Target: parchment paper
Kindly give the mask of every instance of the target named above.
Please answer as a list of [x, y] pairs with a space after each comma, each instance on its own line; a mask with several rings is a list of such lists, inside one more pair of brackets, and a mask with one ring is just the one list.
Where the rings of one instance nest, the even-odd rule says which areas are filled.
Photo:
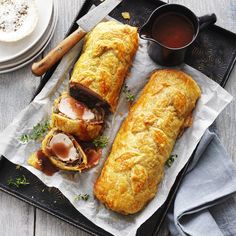
[[[160, 185], [157, 195], [140, 213], [129, 216], [125, 216], [112, 212], [106, 208], [93, 197], [93, 185], [99, 174], [111, 147], [114, 138], [123, 120], [127, 116], [128, 108], [128, 104], [123, 93], [121, 95], [116, 113], [108, 117], [107, 126], [104, 135], [109, 136], [109, 145], [103, 150], [103, 154], [98, 166], [86, 172], [73, 174], [67, 172], [61, 171], [50, 177], [35, 169], [27, 164], [27, 160], [30, 154], [40, 148], [40, 142], [31, 141], [27, 144], [23, 144], [18, 140], [22, 134], [29, 133], [34, 125], [46, 119], [50, 116], [53, 100], [59, 96], [62, 91], [66, 90], [68, 86], [69, 72], [73, 65], [81, 49], [81, 44], [78, 44], [64, 57], [59, 66], [51, 78], [42, 91], [29, 106], [26, 107], [4, 131], [0, 135], [0, 153], [12, 162], [20, 165], [26, 168], [34, 174], [48, 186], [52, 186], [56, 187], [67, 197], [77, 210], [94, 223], [102, 228], [115, 235], [134, 235], [139, 226], [147, 220], [164, 202], [178, 174], [188, 160], [204, 132], [212, 123], [220, 113], [233, 98], [228, 93], [216, 83], [198, 71], [186, 65], [177, 68], [191, 75], [201, 88], [202, 94], [194, 112], [194, 121], [192, 127], [187, 129], [182, 136], [177, 142], [173, 151], [178, 157], [170, 168], [166, 168], [164, 178]], [[140, 39], [140, 45], [132, 67], [131, 72], [126, 80], [126, 84], [137, 97], [140, 91], [147, 82], [150, 74], [155, 69], [161, 69], [147, 56], [147, 43]], [[91, 196], [87, 202], [75, 200], [75, 196], [81, 194], [87, 193]]]

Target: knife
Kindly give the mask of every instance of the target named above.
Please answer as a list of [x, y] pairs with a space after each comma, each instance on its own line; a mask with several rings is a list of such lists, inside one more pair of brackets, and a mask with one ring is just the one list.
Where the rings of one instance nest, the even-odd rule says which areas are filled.
[[112, 11], [122, 0], [105, 0], [105, 1], [95, 8], [90, 11], [76, 22], [79, 26], [77, 30], [76, 30], [70, 35], [61, 42], [59, 43], [57, 47], [52, 50], [41, 60], [39, 62], [33, 63], [32, 68], [31, 68], [34, 75], [39, 76], [43, 75], [46, 72], [57, 62], [77, 43], [85, 36], [87, 32], [91, 31], [96, 25], [98, 23]]

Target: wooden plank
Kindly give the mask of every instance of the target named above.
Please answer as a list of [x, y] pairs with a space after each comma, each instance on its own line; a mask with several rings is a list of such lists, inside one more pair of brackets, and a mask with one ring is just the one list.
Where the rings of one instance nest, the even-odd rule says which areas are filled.
[[[1, 132], [7, 125], [11, 123], [14, 118], [21, 110], [27, 106], [31, 99], [39, 83], [39, 80], [35, 80], [32, 74], [30, 69], [30, 65], [25, 66], [25, 67], [14, 72], [3, 74], [0, 75], [0, 129]], [[26, 236], [33, 235], [34, 231], [34, 218], [35, 216], [33, 207], [5, 193], [0, 192], [0, 220], [1, 224], [0, 231], [0, 235], [7, 236], [15, 235], [19, 235]]]
[[37, 215], [35, 229], [35, 236], [55, 236], [53, 235], [60, 236], [86, 236], [90, 235], [90, 234], [83, 232], [85, 231], [80, 230], [73, 226], [58, 219], [57, 218], [50, 215], [49, 214], [37, 209]]
[[190, 0], [192, 1], [184, 0], [169, 0], [169, 3], [175, 3], [183, 5], [190, 8], [197, 16], [201, 16], [205, 14], [209, 14], [214, 13], [217, 15], [217, 22], [216, 24], [220, 26], [230, 30], [235, 31], [236, 27], [235, 25], [236, 17], [236, 4], [234, 0], [211, 0], [207, 1], [201, 0]]
[[[0, 130], [6, 127], [16, 115], [20, 111], [27, 105], [40, 80], [31, 75], [30, 66], [28, 66], [10, 74], [0, 75], [0, 92], [1, 96], [0, 105]], [[20, 201], [4, 193], [0, 192], [0, 208], [1, 206], [0, 217], [1, 224], [0, 231], [0, 235], [34, 235], [33, 231], [34, 209], [27, 204]], [[208, 13], [214, 12], [218, 15], [218, 20], [217, 24], [235, 32], [236, 32], [236, 4], [234, 0], [211, 0], [207, 1], [201, 0], [170, 0], [170, 2], [183, 4], [191, 8], [198, 16]], [[37, 209], [36, 216], [35, 235], [83, 235], [89, 235], [72, 226]], [[235, 147], [236, 135], [235, 123], [236, 119], [236, 103], [234, 102], [217, 118], [217, 124], [222, 142], [224, 143], [227, 150], [236, 161]], [[72, 0], [68, 1], [58, 0], [59, 2], [59, 20], [55, 34], [47, 50], [56, 45], [57, 42], [62, 39], [82, 3], [82, 0]], [[231, 94], [236, 94], [236, 82], [234, 78], [236, 77], [236, 70], [235, 68], [226, 87]], [[4, 107], [7, 107], [7, 113]]]
[[0, 193], [0, 223], [1, 221], [0, 234], [2, 236], [13, 236], [17, 235], [24, 236], [29, 236], [33, 235], [34, 231], [34, 208], [30, 206], [30, 205], [19, 200], [5, 193], [1, 192]]
[[2, 131], [14, 118], [21, 110], [27, 106], [31, 99], [39, 83], [39, 80], [33, 77], [30, 69], [30, 65], [28, 65], [21, 69], [14, 72], [9, 73], [0, 75], [0, 92], [1, 96], [0, 103], [0, 131]]

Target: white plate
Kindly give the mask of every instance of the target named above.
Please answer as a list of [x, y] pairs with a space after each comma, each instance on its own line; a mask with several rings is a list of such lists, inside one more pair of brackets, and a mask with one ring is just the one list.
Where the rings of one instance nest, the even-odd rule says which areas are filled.
[[50, 41], [52, 37], [55, 30], [58, 17], [58, 7], [56, 3], [54, 6], [53, 12], [54, 11], [53, 17], [53, 21], [50, 25], [50, 26], [45, 33], [40, 41], [41, 42], [39, 42], [27, 52], [25, 54], [18, 57], [17, 60], [12, 60], [12, 62], [10, 64], [6, 63], [5, 64], [0, 66], [0, 74], [16, 70], [26, 65], [31, 62], [37, 57], [41, 54], [46, 47]]
[[49, 25], [52, 14], [53, 6], [53, 0], [35, 0], [36, 5], [38, 10], [39, 18], [38, 22], [34, 31], [30, 35], [23, 39], [19, 41], [15, 42], [0, 42], [0, 64], [1, 66], [1, 62], [5, 62], [15, 58], [24, 53], [36, 44], [41, 38], [47, 29], [48, 25]]
[[27, 60], [27, 59], [31, 57], [39, 51], [46, 42], [49, 37], [52, 33], [52, 30], [55, 25], [56, 21], [55, 16], [56, 18], [55, 12], [54, 14], [55, 9], [53, 9], [53, 10], [49, 25], [45, 32], [39, 41], [32, 47], [29, 50], [15, 58], [5, 62], [0, 63], [0, 69], [2, 69], [12, 67]]
[[23, 67], [31, 62], [41, 54], [46, 47], [50, 41], [55, 31], [58, 18], [58, 6], [57, 1], [55, 1], [53, 9], [52, 22], [45, 33], [40, 41], [27, 52], [25, 54], [18, 57], [17, 60], [12, 61], [10, 64], [6, 63], [4, 65], [0, 65], [0, 74], [10, 72], [18, 69]]

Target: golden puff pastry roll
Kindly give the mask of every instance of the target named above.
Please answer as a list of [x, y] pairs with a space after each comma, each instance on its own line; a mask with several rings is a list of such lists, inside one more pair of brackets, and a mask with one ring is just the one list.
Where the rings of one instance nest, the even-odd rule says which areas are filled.
[[177, 138], [185, 128], [191, 125], [192, 117], [192, 112], [201, 93], [199, 88], [195, 81], [188, 75], [178, 70], [165, 69], [154, 72], [137, 101], [131, 109], [126, 119], [122, 125], [114, 141], [111, 152], [104, 166], [100, 176], [96, 182], [94, 188], [94, 193], [96, 197], [108, 207], [114, 211], [124, 214], [132, 214], [139, 211], [155, 196], [159, 184], [163, 177], [165, 162], [169, 157], [175, 144]]
[[57, 128], [67, 133], [77, 136], [80, 140], [85, 141], [90, 141], [98, 137], [101, 132], [103, 128], [104, 122], [104, 113], [103, 109], [99, 107], [95, 107], [92, 109], [88, 108], [85, 104], [71, 97], [68, 93], [64, 92], [60, 97], [55, 100], [52, 113], [52, 126]]
[[85, 38], [82, 54], [74, 67], [70, 81], [70, 94], [74, 97], [81, 101], [88, 102], [92, 105], [96, 104], [102, 104], [108, 106], [111, 111], [115, 111], [118, 101], [121, 88], [125, 78], [132, 63], [132, 60], [138, 47], [138, 39], [137, 28], [112, 21], [99, 23]]

